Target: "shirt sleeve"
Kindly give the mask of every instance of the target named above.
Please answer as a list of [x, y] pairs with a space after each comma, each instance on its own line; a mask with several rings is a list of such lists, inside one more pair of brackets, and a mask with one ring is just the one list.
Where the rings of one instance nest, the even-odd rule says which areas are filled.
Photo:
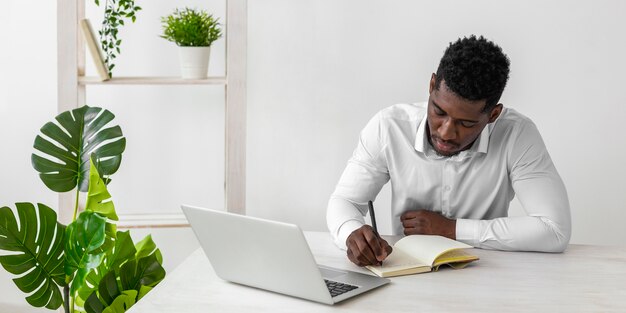
[[544, 143], [536, 127], [532, 122], [528, 122], [522, 128], [516, 138], [508, 143], [509, 154], [507, 159], [513, 189], [527, 216], [498, 218], [491, 220], [479, 220], [461, 219], [457, 220], [456, 235], [458, 240], [480, 248], [519, 251], [562, 252], [568, 245], [571, 233], [571, 222], [569, 202], [565, 187], [548, 153]]
[[327, 226], [337, 246], [346, 250], [346, 239], [353, 231], [365, 224], [364, 217], [367, 213], [367, 202], [374, 200], [385, 183], [389, 182], [389, 173], [384, 153], [385, 145], [385, 137], [382, 131], [380, 113], [373, 117], [361, 132], [358, 144], [343, 173], [329, 201], [327, 209]]

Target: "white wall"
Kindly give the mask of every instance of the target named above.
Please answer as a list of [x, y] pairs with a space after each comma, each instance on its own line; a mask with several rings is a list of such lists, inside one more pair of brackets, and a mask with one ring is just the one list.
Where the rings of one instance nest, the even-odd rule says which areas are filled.
[[[532, 118], [537, 124], [568, 189], [573, 213], [573, 243], [626, 244], [626, 230], [620, 224], [625, 215], [626, 197], [619, 180], [626, 172], [620, 161], [626, 157], [625, 141], [620, 126], [626, 118], [625, 95], [621, 90], [626, 63], [625, 56], [626, 3], [619, 1], [350, 1], [276, 1], [251, 1], [249, 21], [249, 191], [249, 213], [298, 223], [309, 229], [323, 229], [326, 201], [356, 143], [359, 130], [376, 111], [392, 103], [422, 101], [427, 98], [427, 83], [449, 41], [468, 34], [482, 34], [501, 45], [512, 61], [511, 79], [501, 101]], [[388, 191], [377, 200], [377, 207], [389, 207]], [[514, 214], [520, 214], [519, 204], [514, 203]]]
[[[0, 29], [3, 29], [3, 39], [0, 43], [0, 147], [1, 154], [0, 173], [0, 206], [6, 206], [21, 201], [38, 202], [53, 204], [56, 198], [40, 181], [36, 172], [32, 169], [30, 158], [35, 137], [39, 130], [56, 112], [56, 16], [50, 12], [56, 12], [56, 3], [40, 0], [35, 4], [22, 1], [11, 1], [3, 4], [3, 8], [0, 12]], [[32, 11], [26, 19], [21, 12]]]
[[[56, 195], [49, 191], [40, 181], [30, 162], [30, 156], [34, 139], [40, 127], [54, 115], [56, 110], [56, 16], [50, 12], [56, 12], [56, 2], [41, 0], [35, 2], [11, 0], [4, 1], [0, 13], [0, 27], [3, 31], [3, 38], [0, 42], [0, 207], [7, 206], [14, 207], [14, 202], [39, 202], [51, 205], [56, 204]], [[0, 312], [38, 312], [34, 309], [30, 309], [24, 299], [24, 295], [10, 280], [15, 277], [0, 267]], [[29, 12], [27, 19], [22, 12]]]

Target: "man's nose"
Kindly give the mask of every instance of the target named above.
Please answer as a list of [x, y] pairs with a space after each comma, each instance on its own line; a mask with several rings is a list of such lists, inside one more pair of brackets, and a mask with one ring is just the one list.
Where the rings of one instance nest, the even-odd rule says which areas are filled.
[[450, 119], [446, 119], [441, 125], [438, 130], [440, 138], [443, 140], [452, 140], [456, 139], [457, 136], [455, 123]]

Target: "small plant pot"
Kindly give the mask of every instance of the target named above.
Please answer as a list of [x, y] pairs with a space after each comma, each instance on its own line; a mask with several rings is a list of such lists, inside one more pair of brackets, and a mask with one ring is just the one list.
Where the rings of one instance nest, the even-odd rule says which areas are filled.
[[181, 47], [179, 49], [181, 72], [181, 77], [184, 79], [202, 79], [207, 78], [209, 60], [210, 56], [210, 47]]

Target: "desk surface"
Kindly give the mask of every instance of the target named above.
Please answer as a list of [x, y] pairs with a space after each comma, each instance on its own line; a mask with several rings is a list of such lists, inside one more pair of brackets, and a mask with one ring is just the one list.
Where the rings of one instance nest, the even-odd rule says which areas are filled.
[[[570, 245], [564, 254], [517, 252], [508, 252], [473, 249], [472, 253], [479, 256], [480, 260], [461, 270], [443, 268], [437, 272], [390, 278], [392, 283], [334, 306], [329, 306], [226, 282], [217, 277], [201, 249], [197, 250], [152, 291], [128, 311], [129, 313], [154, 312], [248, 312], [253, 311], [276, 312], [329, 312], [339, 309], [343, 312], [575, 312], [626, 312], [626, 247], [611, 247], [580, 245]], [[343, 251], [335, 247], [328, 233], [316, 232], [304, 232], [318, 264], [370, 273], [348, 262]]]

